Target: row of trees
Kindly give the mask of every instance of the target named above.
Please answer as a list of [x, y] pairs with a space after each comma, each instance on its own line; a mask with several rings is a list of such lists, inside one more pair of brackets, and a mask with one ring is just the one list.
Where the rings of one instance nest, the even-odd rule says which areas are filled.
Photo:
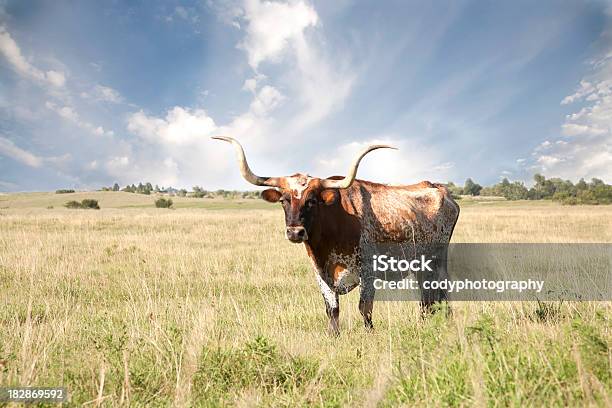
[[467, 195], [476, 196], [480, 195], [481, 191], [483, 187], [475, 182], [469, 177], [465, 182], [464, 186], [462, 187], [456, 185], [452, 182], [447, 183], [447, 187], [451, 193], [455, 198], [461, 195]]
[[191, 193], [191, 196], [199, 198], [226, 198], [230, 199], [237, 198], [259, 198], [261, 193], [260, 191], [249, 191], [227, 190], [220, 189], [215, 191], [209, 191], [202, 188], [203, 187], [195, 186], [193, 188], [193, 193]]
[[571, 181], [558, 178], [546, 179], [543, 175], [538, 174], [534, 175], [534, 186], [530, 188], [526, 187], [523, 182], [518, 181], [510, 182], [506, 177], [499, 183], [487, 187], [483, 187], [468, 178], [462, 188], [451, 182], [446, 185], [454, 196], [465, 195], [479, 196], [477, 195], [503, 197], [509, 200], [534, 200], [549, 199], [572, 205], [577, 204], [612, 204], [612, 185], [606, 184], [601, 180], [594, 177], [589, 183], [582, 179], [574, 185]]
[[102, 187], [101, 191], [121, 191], [149, 195], [152, 193], [171, 193], [175, 194], [183, 191], [185, 196], [187, 194], [187, 190], [178, 190], [171, 187], [166, 188], [162, 186], [161, 188], [157, 185], [153, 186], [150, 182], [144, 183], [141, 182], [136, 185], [135, 184], [127, 185], [121, 189], [118, 183], [114, 183], [113, 187]]
[[[539, 174], [535, 174], [533, 187], [527, 188], [523, 182], [517, 181], [512, 182], [505, 178], [500, 182], [491, 186], [484, 187], [470, 178], [466, 180], [462, 187], [450, 182], [446, 185], [454, 197], [458, 198], [462, 195], [479, 196], [494, 196], [503, 197], [509, 200], [534, 200], [549, 199], [561, 202], [565, 204], [612, 204], [612, 185], [606, 184], [601, 179], [593, 178], [589, 183], [582, 179], [575, 184], [568, 180], [563, 180], [559, 178], [553, 178], [547, 179]], [[220, 190], [212, 191], [206, 190], [200, 186], [194, 186], [191, 193], [184, 189], [177, 189], [170, 187], [159, 187], [148, 182], [128, 185], [122, 188], [116, 183], [111, 187], [104, 187], [102, 191], [122, 191], [143, 194], [159, 193], [184, 197], [187, 196], [199, 198], [225, 198], [229, 199], [242, 198], [257, 198], [261, 195], [259, 191], [252, 191]]]
[[143, 183], [127, 185], [122, 188], [116, 183], [111, 187], [103, 187], [101, 191], [121, 191], [125, 192], [149, 195], [153, 193], [166, 194], [173, 196], [185, 197], [187, 196], [199, 198], [226, 198], [230, 199], [239, 198], [260, 198], [260, 191], [249, 191], [225, 190], [221, 189], [214, 191], [205, 190], [205, 189], [199, 186], [194, 186], [191, 192], [185, 189], [176, 189], [172, 187], [160, 187], [157, 185], [153, 186], [150, 182]]

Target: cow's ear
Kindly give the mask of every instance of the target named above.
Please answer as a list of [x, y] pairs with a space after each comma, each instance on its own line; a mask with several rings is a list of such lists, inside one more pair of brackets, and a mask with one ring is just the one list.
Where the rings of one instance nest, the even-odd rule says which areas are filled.
[[278, 190], [274, 189], [266, 189], [268, 190], [264, 190], [261, 194], [263, 199], [268, 202], [275, 203], [279, 201], [282, 195]]
[[326, 189], [322, 191], [321, 190], [320, 196], [322, 200], [325, 205], [331, 205], [335, 203], [337, 199], [338, 195], [338, 193], [336, 189]]

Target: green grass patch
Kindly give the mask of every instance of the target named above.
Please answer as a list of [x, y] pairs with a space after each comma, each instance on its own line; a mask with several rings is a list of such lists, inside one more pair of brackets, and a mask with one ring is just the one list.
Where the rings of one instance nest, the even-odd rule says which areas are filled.
[[295, 398], [317, 374], [318, 362], [302, 357], [291, 356], [278, 350], [276, 346], [264, 337], [259, 336], [247, 343], [242, 348], [234, 349], [211, 348], [207, 347], [202, 350], [202, 354], [197, 371], [193, 379], [193, 398], [196, 405], [209, 406], [215, 406], [230, 403], [232, 397], [236, 398], [249, 389], [254, 388], [265, 393], [267, 397], [272, 395], [279, 400]]

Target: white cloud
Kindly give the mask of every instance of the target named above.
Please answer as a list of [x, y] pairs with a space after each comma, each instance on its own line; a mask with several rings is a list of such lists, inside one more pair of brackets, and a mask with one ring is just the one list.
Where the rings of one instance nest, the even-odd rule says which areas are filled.
[[19, 46], [18, 45], [4, 26], [0, 26], [0, 51], [9, 62], [15, 71], [21, 76], [41, 82], [50, 84], [55, 87], [60, 87], [64, 86], [66, 80], [63, 72], [52, 70], [45, 72], [32, 65], [22, 54]]
[[[277, 2], [254, 0], [245, 0], [243, 12], [238, 14], [246, 22], [245, 37], [238, 46], [246, 51], [250, 66], [257, 72], [262, 62], [277, 63], [283, 61], [286, 69], [285, 80], [288, 89], [292, 91], [289, 98], [298, 105], [295, 110], [295, 116], [288, 121], [288, 129], [283, 133], [300, 134], [310, 126], [317, 123], [342, 106], [344, 101], [349, 95], [356, 77], [345, 58], [336, 51], [333, 56], [327, 56], [323, 48], [323, 41], [317, 41], [321, 38], [314, 35], [307, 35], [307, 29], [320, 27], [319, 17], [314, 7], [305, 1]], [[254, 91], [257, 81], [246, 80], [243, 88]]]
[[[257, 160], [263, 150], [276, 148], [277, 143], [272, 143], [267, 130], [272, 112], [284, 101], [283, 95], [274, 87], [266, 85], [255, 94], [248, 110], [223, 124], [218, 124], [205, 110], [176, 106], [170, 109], [161, 117], [139, 111], [127, 116], [127, 130], [140, 137], [144, 144], [140, 144], [130, 157], [129, 162], [120, 162], [116, 157], [104, 167], [110, 172], [123, 180], [128, 176], [140, 172], [156, 183], [173, 184], [179, 181], [188, 186], [203, 184], [205, 179], [207, 185], [221, 187], [228, 184], [228, 180], [242, 184], [230, 147], [224, 144], [210, 139], [213, 135], [232, 135], [248, 146], [248, 157], [258, 164], [263, 161]], [[124, 169], [119, 171], [120, 164]], [[257, 169], [264, 171], [266, 167]], [[221, 154], [224, 160], [219, 160]]]
[[213, 119], [209, 116], [205, 110], [197, 109], [193, 110], [186, 108], [176, 106], [168, 111], [165, 118], [158, 118], [154, 116], [148, 116], [142, 110], [129, 116], [128, 121], [128, 130], [133, 133], [151, 142], [171, 144], [186, 144], [205, 139], [213, 133], [217, 128]]
[[100, 101], [114, 103], [118, 104], [123, 102], [123, 98], [120, 93], [116, 90], [110, 87], [99, 85], [95, 85], [90, 92], [82, 92], [81, 97], [85, 99], [92, 99], [96, 101]]
[[414, 146], [424, 146], [424, 144], [414, 140], [400, 139], [392, 136], [373, 139], [360, 142], [354, 142], [342, 145], [328, 153], [330, 158], [319, 160], [315, 169], [315, 177], [326, 177], [334, 175], [344, 175], [355, 157], [367, 146], [373, 144], [387, 144], [398, 148], [398, 150], [380, 149], [371, 152], [360, 162], [357, 178], [362, 179], [393, 184], [411, 184], [426, 180], [434, 182], [446, 181], [452, 179], [451, 169], [455, 166], [450, 162], [439, 162], [440, 153], [430, 148], [420, 147], [418, 153], [414, 153]]
[[171, 145], [179, 145], [200, 144], [204, 141], [208, 142], [208, 138], [216, 134], [227, 134], [239, 138], [246, 135], [250, 137], [257, 137], [268, 120], [271, 113], [282, 103], [285, 98], [276, 88], [267, 85], [255, 94], [247, 112], [237, 116], [231, 121], [224, 125], [217, 125], [204, 109], [193, 109], [177, 106], [167, 111], [164, 118], [145, 114], [143, 110], [129, 115], [127, 126], [129, 131], [150, 142]]
[[566, 123], [562, 125], [562, 134], [569, 136], [592, 135], [604, 135], [607, 131], [606, 129], [602, 129], [592, 126], [573, 123]]
[[22, 148], [18, 147], [14, 142], [7, 138], [0, 136], [0, 154], [1, 154], [21, 163], [31, 167], [38, 168], [46, 164], [51, 164], [58, 168], [60, 168], [72, 158], [70, 154], [65, 154], [61, 156], [47, 157], [42, 157]]
[[253, 93], [256, 91], [257, 84], [257, 80], [254, 78], [250, 78], [246, 80], [245, 81], [243, 85], [243, 90], [247, 90]]
[[6, 138], [0, 136], [0, 154], [2, 154], [26, 165], [32, 167], [40, 167], [43, 163], [43, 159], [33, 154], [32, 153], [17, 146], [10, 140]]
[[597, 177], [608, 181], [612, 180], [612, 53], [593, 64], [594, 71], [589, 77], [582, 80], [578, 89], [572, 94], [564, 98], [561, 103], [566, 104], [581, 102], [585, 105], [576, 112], [568, 115], [561, 127], [561, 132], [567, 138], [558, 140], [553, 143], [546, 141], [536, 148], [533, 153], [534, 159], [534, 164], [531, 169], [549, 176], [556, 176], [576, 180], [582, 177], [587, 178]]
[[303, 38], [303, 32], [307, 27], [316, 25], [318, 21], [318, 15], [312, 6], [302, 1], [296, 1], [287, 3], [253, 0], [246, 0], [244, 6], [244, 17], [248, 24], [246, 29], [247, 35], [239, 46], [247, 52], [249, 64], [256, 71], [261, 62], [268, 60], [277, 61], [285, 51]]
[[304, 39], [297, 41], [296, 52], [298, 72], [294, 74], [297, 79], [294, 83], [299, 99], [303, 105], [303, 110], [294, 120], [292, 132], [300, 132], [307, 127], [320, 121], [341, 107], [351, 91], [357, 75], [348, 68], [348, 64], [339, 54], [332, 62], [322, 56], [322, 52]]
[[49, 109], [54, 111], [59, 115], [65, 119], [75, 122], [78, 122], [79, 120], [78, 116], [74, 110], [70, 107], [66, 106], [62, 107], [59, 107], [53, 103], [49, 102], [46, 102], [45, 106]]
[[65, 106], [61, 107], [52, 102], [48, 101], [45, 104], [46, 108], [53, 111], [57, 114], [64, 119], [73, 123], [79, 127], [90, 132], [98, 136], [107, 136], [112, 137], [115, 133], [111, 130], [106, 130], [101, 126], [96, 126], [91, 123], [81, 119], [78, 114], [73, 108], [69, 106]]
[[595, 88], [594, 88], [592, 84], [587, 81], [583, 80], [580, 82], [580, 86], [577, 91], [573, 94], [565, 97], [561, 102], [562, 105], [573, 103], [573, 102], [582, 99], [586, 95], [591, 94]]
[[[106, 163], [106, 167], [112, 172], [120, 171], [126, 168], [130, 163], [129, 157], [125, 156], [117, 156], [109, 159]], [[96, 165], [97, 167], [97, 162]]]
[[284, 97], [278, 90], [271, 86], [264, 86], [258, 94], [254, 98], [250, 105], [250, 109], [252, 113], [258, 116], [264, 116], [266, 115], [278, 107], [281, 102], [283, 101]]
[[538, 157], [537, 162], [542, 165], [544, 169], [553, 166], [558, 163], [562, 161], [563, 161], [563, 159], [558, 157], [547, 155], [542, 155]]
[[254, 94], [255, 94], [256, 91], [259, 84], [266, 79], [266, 76], [262, 74], [258, 73], [252, 78], [245, 79], [242, 89], [250, 92]]
[[61, 87], [64, 86], [66, 81], [64, 73], [62, 72], [50, 70], [46, 72], [46, 78], [48, 82], [57, 87]]

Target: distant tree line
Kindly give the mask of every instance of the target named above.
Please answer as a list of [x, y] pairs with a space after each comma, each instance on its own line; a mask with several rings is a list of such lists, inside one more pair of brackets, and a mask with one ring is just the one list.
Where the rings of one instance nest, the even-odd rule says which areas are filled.
[[193, 186], [193, 192], [189, 196], [200, 198], [224, 198], [229, 199], [242, 198], [246, 198], [255, 199], [260, 197], [261, 191], [247, 191], [229, 190], [225, 190], [221, 189], [213, 191], [206, 190], [199, 186]]
[[128, 185], [122, 188], [116, 183], [111, 187], [102, 187], [100, 191], [121, 191], [125, 192], [149, 195], [153, 193], [160, 194], [166, 194], [172, 196], [203, 198], [224, 198], [228, 199], [245, 198], [250, 198], [254, 199], [260, 197], [260, 191], [251, 191], [225, 190], [221, 189], [213, 191], [206, 190], [199, 186], [193, 186], [192, 191], [191, 192], [185, 189], [177, 189], [172, 187], [154, 186], [149, 182], [144, 183], [140, 182], [138, 185], [134, 184]]
[[483, 187], [468, 177], [463, 187], [458, 186], [451, 182], [446, 185], [453, 196], [467, 195], [476, 196], [496, 196], [503, 197], [509, 200], [540, 200], [545, 199], [557, 201], [567, 205], [584, 204], [612, 204], [612, 185], [606, 184], [601, 179], [593, 178], [589, 183], [582, 179], [574, 185], [570, 180], [563, 180], [559, 178], [546, 179], [543, 175], [538, 174], [534, 175], [534, 186], [530, 188], [526, 187], [523, 182], [517, 181], [511, 182], [505, 177], [501, 182], [491, 186]]
[[[462, 195], [477, 196], [492, 196], [503, 197], [508, 200], [552, 200], [571, 205], [580, 204], [612, 204], [612, 185], [606, 184], [601, 179], [593, 178], [589, 183], [582, 179], [574, 185], [571, 181], [558, 178], [546, 179], [543, 175], [535, 174], [533, 187], [527, 188], [522, 181], [510, 181], [506, 178], [496, 184], [484, 187], [468, 177], [463, 186], [455, 185], [452, 181], [446, 184], [453, 197], [460, 199]], [[101, 191], [121, 191], [149, 195], [153, 193], [173, 196], [203, 198], [219, 198], [232, 199], [243, 198], [254, 199], [260, 197], [260, 191], [214, 190], [207, 190], [199, 186], [193, 186], [192, 191], [161, 186], [142, 183], [127, 185], [122, 188], [116, 183], [111, 187], [103, 187]], [[57, 193], [64, 192], [75, 192], [72, 190], [57, 190]]]

